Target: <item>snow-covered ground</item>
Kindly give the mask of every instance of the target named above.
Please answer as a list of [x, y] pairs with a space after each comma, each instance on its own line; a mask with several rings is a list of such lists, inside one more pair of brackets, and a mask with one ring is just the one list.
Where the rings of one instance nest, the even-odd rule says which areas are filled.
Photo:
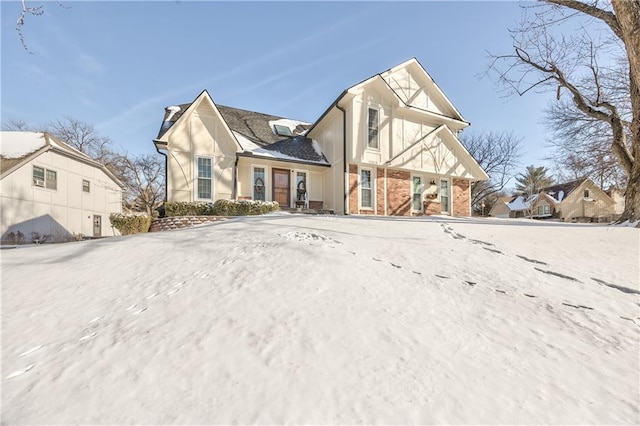
[[277, 215], [234, 219], [192, 229], [64, 244], [2, 250], [2, 424], [229, 424], [233, 423], [290, 424], [434, 424], [640, 424], [640, 339], [639, 230], [630, 228], [523, 221], [434, 218], [406, 219]]

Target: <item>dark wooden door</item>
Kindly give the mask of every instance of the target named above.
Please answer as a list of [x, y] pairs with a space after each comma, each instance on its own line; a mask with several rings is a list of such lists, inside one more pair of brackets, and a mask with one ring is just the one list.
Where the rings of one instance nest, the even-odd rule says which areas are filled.
[[290, 199], [290, 174], [289, 170], [278, 169], [273, 168], [273, 200], [278, 202], [280, 206], [289, 207]]

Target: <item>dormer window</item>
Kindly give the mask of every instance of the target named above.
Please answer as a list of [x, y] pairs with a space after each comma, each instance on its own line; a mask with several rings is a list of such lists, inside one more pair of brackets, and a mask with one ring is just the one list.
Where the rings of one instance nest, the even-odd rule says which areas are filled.
[[293, 134], [290, 128], [286, 126], [276, 124], [275, 126], [274, 124], [274, 129], [277, 135], [285, 136], [289, 137], [293, 136]]

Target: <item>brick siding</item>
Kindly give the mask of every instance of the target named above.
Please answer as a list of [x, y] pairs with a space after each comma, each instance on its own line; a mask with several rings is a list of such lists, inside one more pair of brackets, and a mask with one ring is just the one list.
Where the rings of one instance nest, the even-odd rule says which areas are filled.
[[429, 200], [425, 200], [423, 204], [424, 208], [424, 214], [427, 215], [440, 215], [442, 212], [441, 207], [441, 203], [436, 201]]
[[358, 183], [358, 165], [349, 164], [349, 214], [357, 214], [359, 206], [358, 205], [358, 192], [359, 188]]
[[411, 197], [410, 172], [406, 171], [387, 169], [387, 199], [388, 205], [387, 214], [393, 216], [410, 216], [411, 212]]
[[452, 214], [456, 217], [470, 217], [470, 181], [463, 179], [453, 179], [453, 210]]
[[380, 168], [376, 168], [376, 195], [377, 215], [385, 215], [385, 209], [384, 202], [385, 204], [384, 190], [385, 186], [384, 177], [384, 169]]

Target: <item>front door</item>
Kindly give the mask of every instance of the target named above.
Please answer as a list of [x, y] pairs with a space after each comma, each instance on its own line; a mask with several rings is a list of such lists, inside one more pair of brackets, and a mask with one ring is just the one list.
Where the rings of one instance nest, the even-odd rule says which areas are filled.
[[93, 237], [101, 237], [101, 216], [99, 215], [94, 215], [93, 220]]
[[290, 174], [289, 170], [279, 169], [273, 169], [273, 200], [279, 203], [280, 206], [289, 207], [290, 199]]

